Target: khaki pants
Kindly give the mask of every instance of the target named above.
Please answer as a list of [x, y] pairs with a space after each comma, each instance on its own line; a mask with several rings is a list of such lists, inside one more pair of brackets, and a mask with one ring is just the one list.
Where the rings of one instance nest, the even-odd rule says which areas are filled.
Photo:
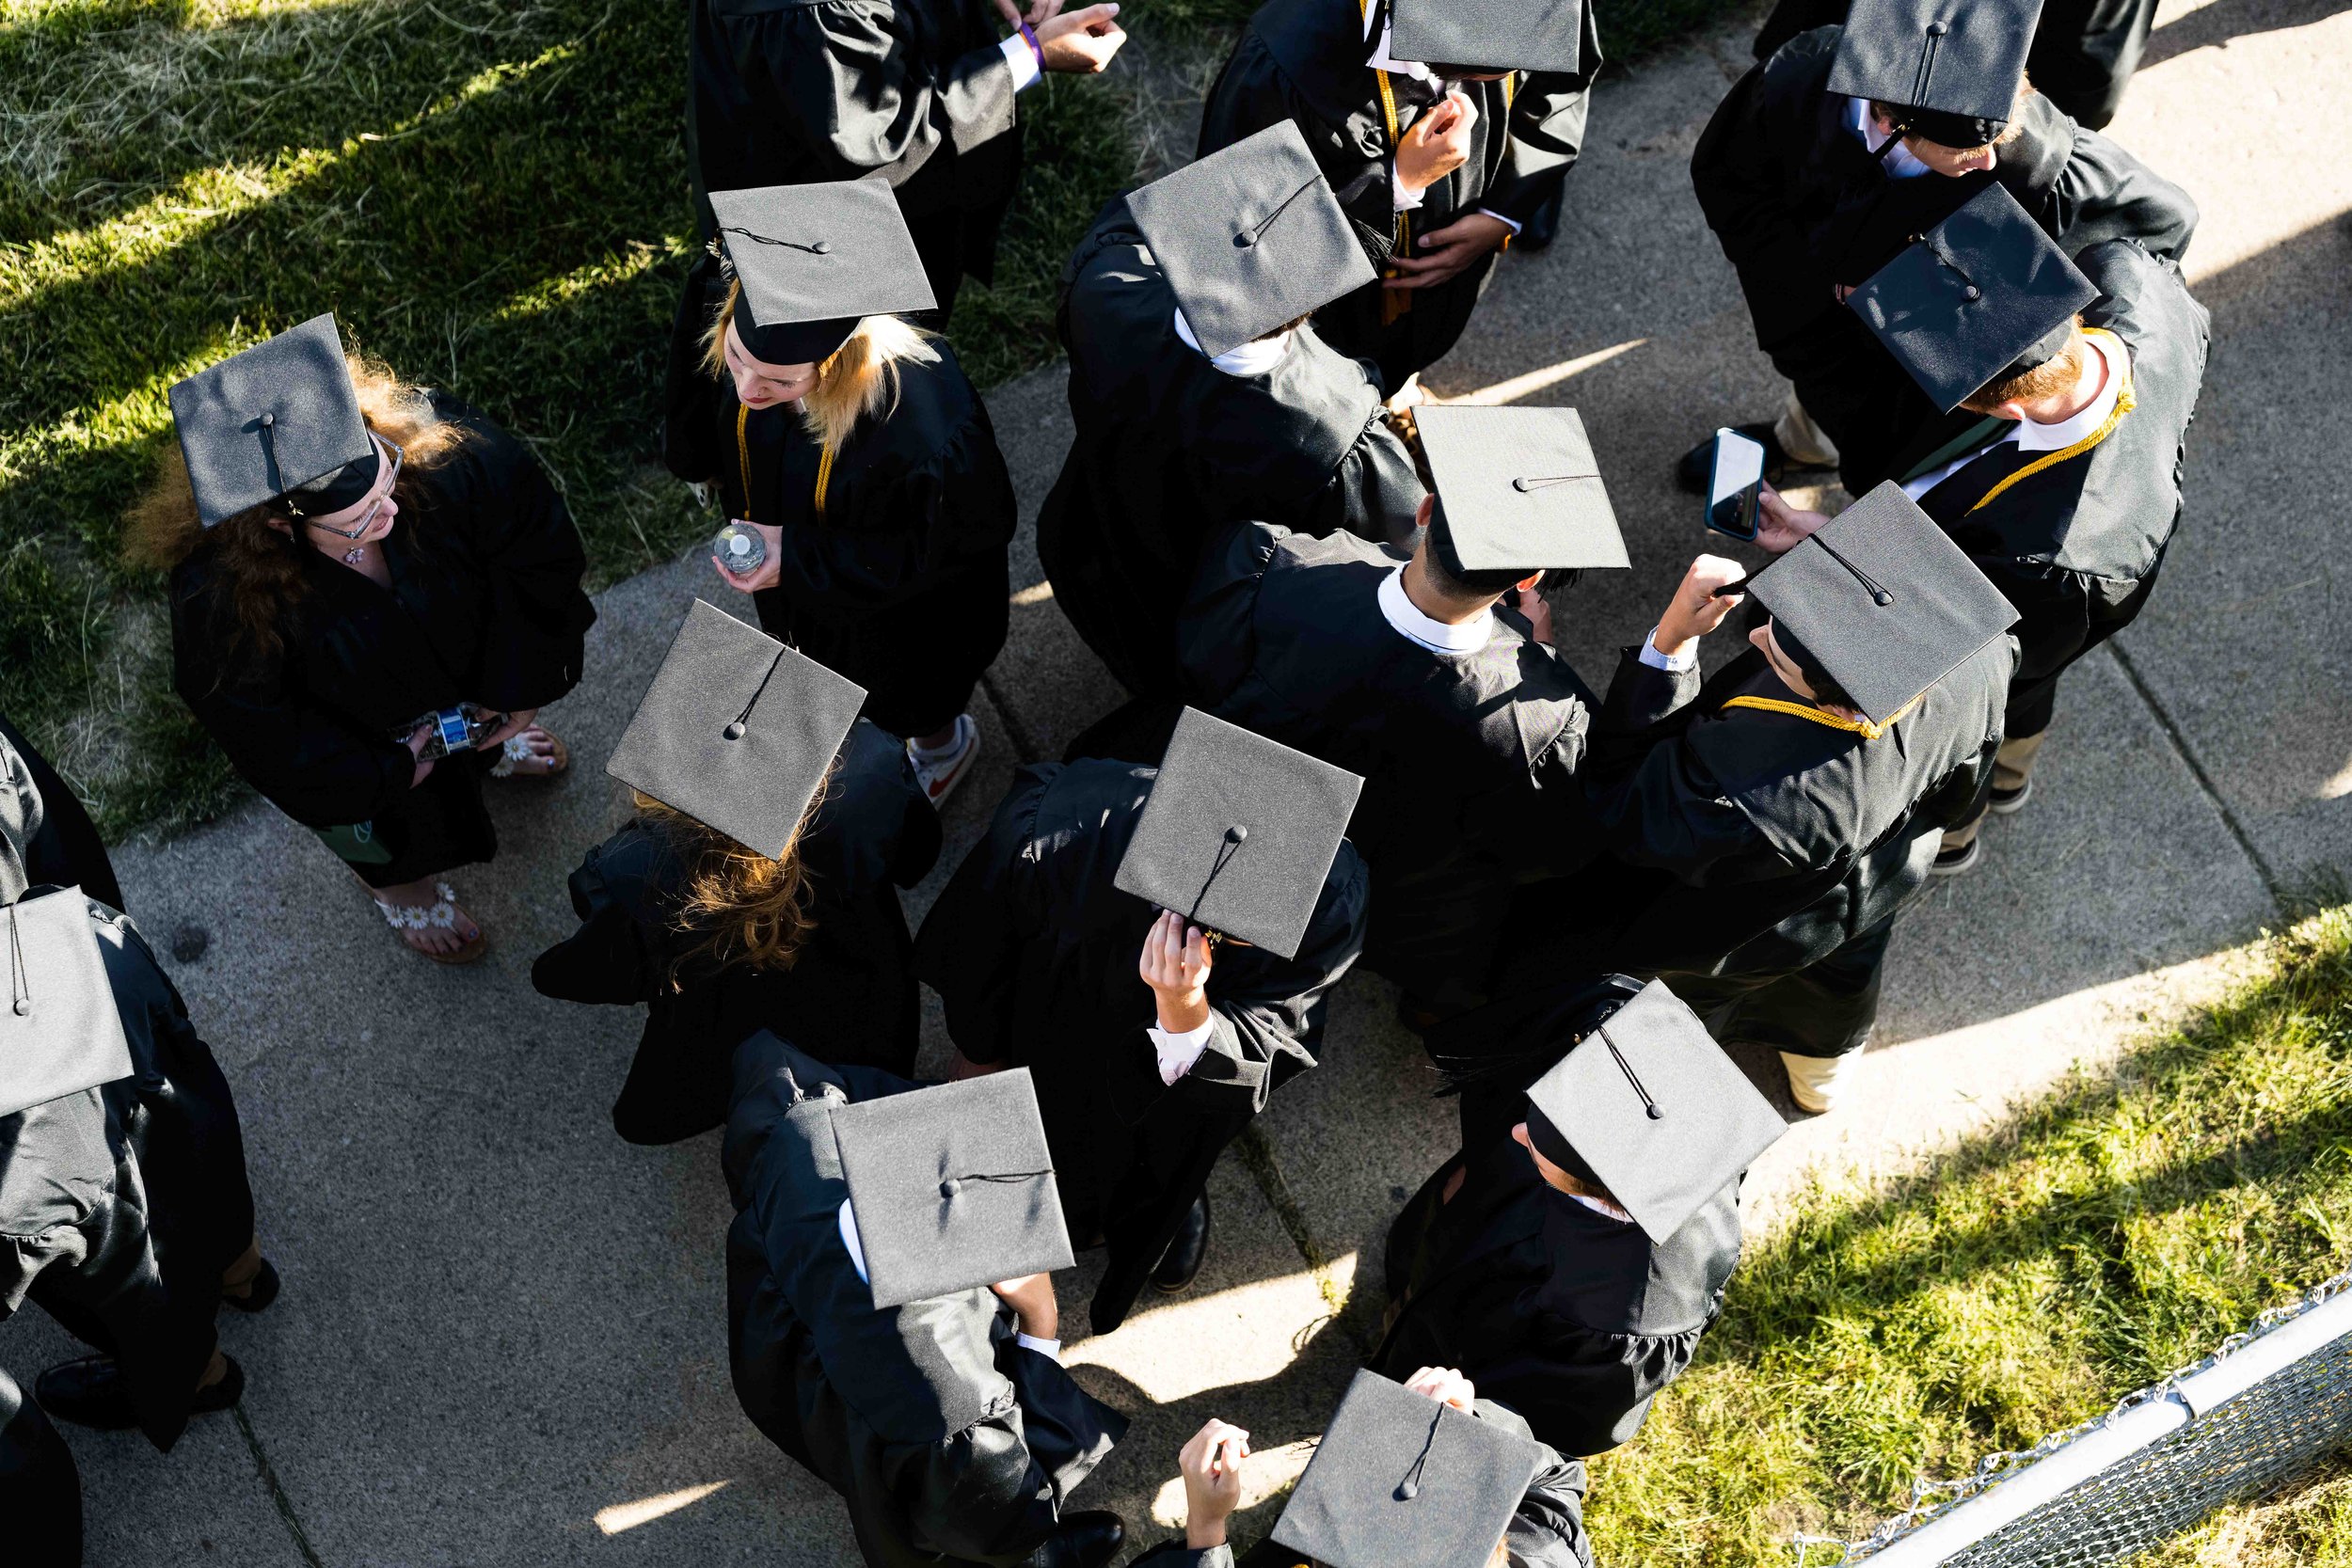
[[[2035, 759], [2046, 737], [2046, 731], [2029, 736], [2005, 739], [1996, 752], [1992, 788], [2003, 791], [2012, 791], [2023, 787], [2029, 777]], [[1947, 853], [1962, 850], [1976, 841], [1989, 808], [1980, 808], [1976, 816], [1963, 825], [1947, 832], [1942, 842], [1942, 849]]]
[[1805, 409], [1792, 386], [1787, 395], [1782, 411], [1774, 423], [1773, 434], [1784, 452], [1795, 462], [1811, 466], [1835, 467], [1840, 461], [1836, 445]]

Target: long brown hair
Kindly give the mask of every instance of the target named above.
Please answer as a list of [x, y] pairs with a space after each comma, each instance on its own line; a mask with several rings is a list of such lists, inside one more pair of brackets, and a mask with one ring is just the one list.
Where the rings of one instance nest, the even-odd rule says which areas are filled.
[[[280, 654], [287, 617], [306, 591], [301, 552], [312, 548], [302, 537], [300, 523], [282, 500], [268, 501], [206, 530], [199, 519], [183, 452], [177, 441], [167, 444], [157, 477], [125, 518], [125, 552], [135, 562], [167, 572], [192, 558], [209, 563], [224, 591], [214, 607], [218, 627], [230, 655], [267, 662]], [[404, 450], [403, 467], [393, 493], [412, 522], [422, 511], [414, 504], [421, 478], [458, 452], [467, 438], [464, 428], [441, 420], [421, 388], [403, 382], [380, 363], [353, 354], [346, 358], [363, 418], [373, 431]], [[292, 537], [271, 526], [273, 521], [287, 525]]]
[[771, 860], [643, 792], [632, 792], [637, 814], [660, 832], [686, 871], [675, 925], [682, 932], [699, 936], [674, 958], [665, 983], [675, 990], [682, 968], [695, 958], [707, 958], [718, 969], [739, 964], [758, 970], [789, 970], [816, 923], [807, 912], [808, 882], [799, 851], [799, 836], [825, 792], [820, 786], [781, 860]]
[[[891, 315], [866, 316], [840, 348], [818, 365], [816, 384], [801, 402], [803, 428], [826, 449], [837, 452], [862, 417], [884, 418], [897, 402], [900, 362], [930, 363], [939, 359], [930, 341], [936, 336]], [[723, 381], [730, 375], [724, 356], [724, 334], [740, 299], [740, 284], [730, 279], [725, 299], [705, 335], [703, 369]]]

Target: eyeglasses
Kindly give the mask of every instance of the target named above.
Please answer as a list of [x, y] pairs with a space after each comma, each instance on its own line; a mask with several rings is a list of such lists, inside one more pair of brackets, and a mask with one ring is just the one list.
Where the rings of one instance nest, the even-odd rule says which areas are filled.
[[403, 449], [371, 431], [369, 435], [381, 462], [388, 460], [389, 472], [382, 481], [382, 491], [356, 527], [347, 531], [329, 527], [311, 518], [302, 519], [306, 525], [338, 537], [349, 539], [359, 539], [378, 521], [397, 482], [405, 455]]

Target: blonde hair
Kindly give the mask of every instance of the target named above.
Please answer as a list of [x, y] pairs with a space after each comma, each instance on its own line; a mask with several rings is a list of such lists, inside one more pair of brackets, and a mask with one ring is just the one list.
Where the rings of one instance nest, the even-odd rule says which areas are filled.
[[2074, 386], [2084, 371], [2087, 355], [2091, 352], [2078, 316], [2070, 325], [2068, 341], [2059, 353], [2041, 365], [2013, 376], [1988, 383], [1962, 402], [1961, 406], [1978, 414], [1991, 415], [2006, 402], [2028, 403], [2057, 394]]
[[[299, 551], [310, 547], [298, 537], [298, 519], [281, 499], [269, 501], [206, 528], [201, 523], [181, 445], [167, 443], [155, 479], [125, 516], [125, 554], [135, 563], [167, 572], [199, 555], [214, 564], [224, 592], [214, 607], [231, 653], [249, 652], [270, 659], [281, 650], [284, 616], [306, 592]], [[418, 479], [450, 460], [468, 442], [468, 431], [441, 420], [422, 388], [401, 381], [387, 365], [357, 355], [345, 357], [363, 420], [372, 431], [403, 450], [403, 467], [392, 492], [410, 516], [421, 516], [425, 509], [414, 504]], [[295, 536], [279, 532], [271, 523], [283, 523]]]
[[674, 927], [685, 933], [701, 933], [701, 939], [683, 949], [672, 964], [666, 984], [676, 990], [678, 971], [692, 958], [707, 955], [719, 969], [739, 963], [756, 970], [789, 970], [816, 924], [807, 911], [808, 881], [799, 852], [799, 836], [825, 792], [820, 786], [781, 860], [771, 860], [644, 793], [632, 791], [636, 812], [660, 832], [687, 872]]
[[[890, 314], [864, 317], [842, 346], [817, 366], [817, 383], [801, 402], [803, 427], [828, 451], [838, 451], [862, 418], [886, 418], [898, 394], [898, 367], [901, 362], [934, 363], [940, 356], [931, 344], [935, 335]], [[740, 284], [730, 279], [724, 300], [705, 336], [703, 365], [707, 373], [723, 380], [730, 374], [725, 360], [725, 333], [740, 299]]]

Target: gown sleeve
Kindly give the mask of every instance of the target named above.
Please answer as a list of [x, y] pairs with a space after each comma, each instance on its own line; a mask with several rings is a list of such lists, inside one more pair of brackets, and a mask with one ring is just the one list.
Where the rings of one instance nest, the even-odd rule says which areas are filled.
[[646, 1001], [652, 994], [660, 957], [651, 950], [631, 897], [607, 875], [607, 859], [632, 829], [623, 829], [623, 833], [590, 851], [567, 881], [573, 907], [581, 923], [577, 931], [537, 956], [530, 974], [533, 989], [545, 996], [579, 1003], [629, 1005]]
[[1424, 492], [1403, 439], [1375, 410], [1313, 504], [1296, 522], [1300, 531], [1320, 537], [1343, 531], [1379, 545], [1400, 545], [1413, 534], [1418, 501]]
[[416, 760], [406, 746], [384, 736], [365, 734], [322, 705], [305, 700], [282, 656], [265, 666], [232, 657], [214, 642], [205, 625], [210, 608], [176, 584], [173, 607], [176, 689], [244, 779], [291, 817], [314, 829], [365, 822], [392, 810], [411, 786]]
[[[784, 524], [782, 542], [787, 566], [810, 598], [850, 610], [880, 611], [921, 595], [978, 556], [1006, 548], [1017, 527], [1017, 504], [1006, 463], [977, 393], [951, 426], [939, 431], [928, 456], [883, 482], [883, 493], [861, 500], [859, 527], [808, 521]], [[892, 419], [929, 419], [930, 411], [903, 403]]]
[[565, 506], [542, 467], [516, 439], [485, 420], [458, 412], [453, 415], [468, 430], [467, 444], [448, 467], [463, 489], [449, 501], [470, 510], [469, 547], [490, 585], [490, 618], [474, 701], [490, 709], [512, 712], [541, 707], [567, 694], [581, 677], [585, 633], [596, 618], [593, 605], [580, 587], [586, 569], [585, 549]]
[[1700, 690], [1699, 672], [1669, 673], [1644, 663], [1627, 648], [1594, 728], [1592, 761], [1587, 768], [1586, 790], [1596, 826], [1618, 860], [1667, 871], [1694, 887], [1786, 875], [1787, 864], [1757, 834], [1746, 816], [1729, 802], [1682, 738], [1679, 722]]
[[[1582, 1516], [1588, 1481], [1583, 1464], [1542, 1444], [1538, 1466], [1504, 1535], [1514, 1568], [1593, 1568], [1593, 1557]], [[1480, 1418], [1533, 1439], [1527, 1423], [1504, 1405], [1482, 1397], [1473, 1406]]]
[[2103, 133], [2076, 127], [2074, 149], [2047, 199], [2050, 217], [2069, 254], [2077, 255], [2091, 245], [2116, 239], [2135, 239], [2153, 255], [2178, 261], [2185, 254], [2201, 214], [2188, 192], [2158, 175]]
[[1288, 530], [1265, 523], [1245, 522], [1234, 525], [1206, 547], [1178, 623], [1180, 658], [1197, 700], [1207, 705], [1223, 701], [1247, 677], [1255, 660], [1254, 613], [1262, 580]]
[[959, 1053], [975, 1063], [1007, 1062], [1015, 1055], [1014, 1031], [1023, 947], [1043, 922], [1042, 907], [1027, 856], [1040, 805], [1058, 765], [1021, 769], [983, 839], [972, 848], [924, 922], [915, 942], [916, 974], [944, 1000], [946, 1029]]
[[821, 0], [816, 4], [785, 8], [739, 38], [736, 67], [745, 77], [767, 77], [773, 90], [755, 95], [778, 106], [787, 122], [784, 133], [831, 168], [806, 177], [812, 181], [858, 179], [879, 174], [895, 187], [913, 177], [942, 147], [966, 153], [1012, 130], [1016, 118], [1012, 68], [993, 44], [946, 62], [929, 62], [916, 55], [897, 31], [894, 6], [875, 0]]
[[1681, 1374], [1694, 1354], [1703, 1328], [1668, 1335], [1603, 1333], [1547, 1312], [1533, 1313], [1507, 1354], [1480, 1366], [1476, 1385], [1480, 1393], [1516, 1410], [1546, 1441], [1571, 1454], [1600, 1454], [1634, 1436], [1645, 1420], [1653, 1396]]
[[1126, 1433], [1126, 1419], [1085, 1393], [1058, 1362], [1040, 1352], [1015, 1342], [999, 1355], [999, 1366], [1013, 1386], [1022, 1415], [1023, 1435], [1033, 1464], [1045, 1475], [1053, 1489], [1057, 1509], [1067, 1506], [1068, 1497], [1100, 1464]]
[[1790, 147], [1810, 147], [1819, 94], [1810, 90], [1823, 44], [1809, 38], [1798, 40], [1740, 79], [1720, 103], [1693, 149], [1691, 168], [1694, 195], [1725, 256], [1738, 272], [1760, 343], [1778, 342], [1828, 309], [1830, 299], [1800, 299], [1789, 279], [1807, 276], [1808, 238], [1783, 195], [1790, 181], [1783, 163]]
[[1561, 182], [1579, 158], [1587, 129], [1591, 84], [1603, 60], [1592, 5], [1582, 7], [1579, 68], [1574, 73], [1529, 72], [1521, 80], [1512, 102], [1509, 144], [1493, 187], [1477, 204], [1523, 225], [1559, 190]]

